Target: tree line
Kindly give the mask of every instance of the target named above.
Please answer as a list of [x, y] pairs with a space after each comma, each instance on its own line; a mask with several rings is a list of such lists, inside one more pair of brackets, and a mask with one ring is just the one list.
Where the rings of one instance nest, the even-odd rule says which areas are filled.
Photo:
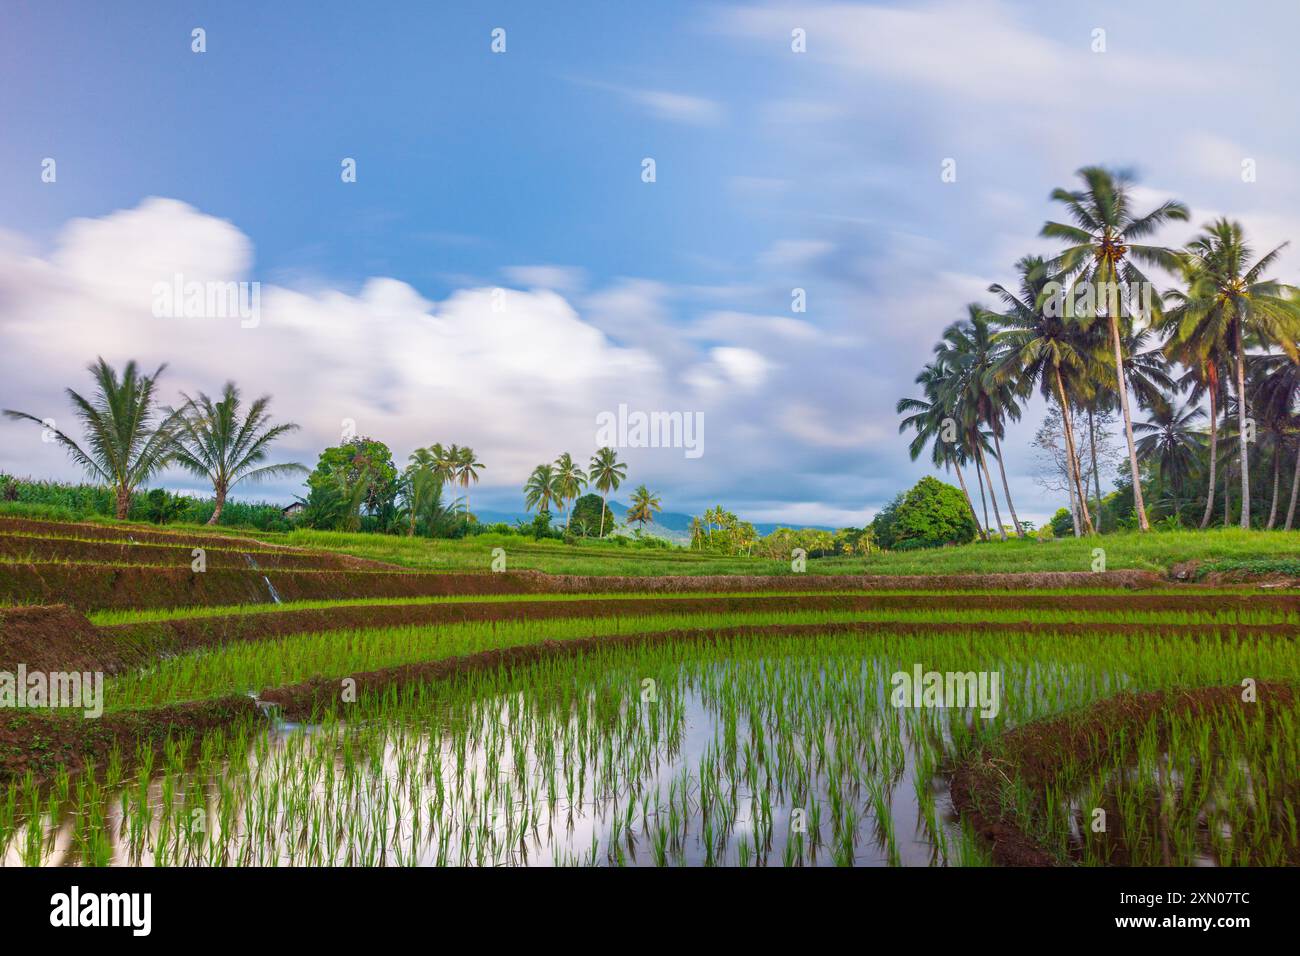
[[[1092, 475], [1098, 502], [1090, 503], [1078, 420], [1116, 412], [1122, 422], [1133, 519], [1138, 530], [1150, 530], [1147, 490], [1162, 493], [1156, 507], [1179, 518], [1186, 509], [1189, 486], [1203, 481], [1200, 527], [1208, 527], [1216, 507], [1218, 472], [1223, 470], [1224, 524], [1231, 522], [1231, 471], [1236, 471], [1240, 527], [1278, 525], [1281, 475], [1293, 455], [1290, 501], [1284, 527], [1292, 528], [1300, 489], [1300, 374], [1300, 291], [1271, 274], [1285, 243], [1257, 256], [1240, 223], [1223, 218], [1207, 223], [1185, 248], [1174, 249], [1147, 242], [1162, 226], [1191, 218], [1186, 205], [1172, 199], [1141, 213], [1135, 207], [1132, 174], [1091, 165], [1078, 171], [1080, 189], [1054, 189], [1050, 199], [1062, 205], [1066, 221], [1047, 220], [1039, 233], [1064, 245], [1053, 257], [1025, 256], [1016, 263], [1017, 283], [988, 287], [1000, 306], [968, 305], [966, 317], [946, 327], [931, 359], [916, 378], [923, 395], [899, 400], [900, 430], [915, 432], [908, 449], [914, 461], [928, 448], [934, 465], [954, 471], [981, 538], [989, 538], [988, 520], [980, 521], [965, 474], [973, 472], [985, 512], [991, 503], [998, 535], [1006, 539], [997, 490], [1000, 486], [1015, 535], [1026, 533], [1015, 509], [1002, 457], [1006, 423], [1019, 419], [1026, 401], [1037, 391], [1059, 410], [1064, 441], [1070, 513], [1076, 535], [1097, 532], [1100, 486], [1094, 450]], [[1252, 469], [1271, 467], [1272, 487], [1267, 516], [1252, 501]], [[1175, 277], [1178, 284], [1160, 293], [1142, 270], [1155, 266]], [[995, 487], [989, 459], [996, 465], [999, 481]], [[1232, 453], [1220, 461], [1220, 443]], [[1147, 420], [1134, 421], [1134, 406]]]

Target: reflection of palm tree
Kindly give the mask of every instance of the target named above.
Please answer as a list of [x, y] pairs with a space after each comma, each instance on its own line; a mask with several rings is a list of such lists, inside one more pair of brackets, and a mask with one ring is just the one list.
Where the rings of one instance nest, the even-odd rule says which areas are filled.
[[[1115, 382], [1126, 435], [1134, 493], [1134, 504], [1141, 531], [1149, 530], [1142, 490], [1125, 375], [1121, 323], [1127, 324], [1133, 319], [1124, 303], [1133, 301], [1153, 287], [1134, 262], [1161, 266], [1173, 272], [1179, 265], [1178, 255], [1165, 247], [1135, 244], [1133, 240], [1148, 236], [1170, 221], [1188, 219], [1188, 209], [1177, 201], [1167, 201], [1145, 215], [1135, 216], [1131, 210], [1131, 175], [1094, 166], [1077, 171], [1086, 188], [1074, 191], [1057, 188], [1050, 197], [1064, 204], [1074, 224], [1047, 221], [1041, 231], [1042, 236], [1063, 240], [1068, 246], [1052, 261], [1057, 271], [1092, 289], [1094, 305], [1078, 318], [1088, 326], [1101, 310], [1105, 315], [1110, 337]], [[1111, 301], [1110, 290], [1117, 290], [1115, 301]]]
[[115, 489], [115, 516], [122, 521], [128, 517], [131, 497], [136, 488], [166, 466], [171, 460], [175, 449], [174, 442], [182, 413], [172, 410], [160, 416], [155, 401], [156, 381], [166, 366], [160, 366], [151, 377], [140, 375], [135, 361], [128, 362], [120, 379], [113, 368], [100, 358], [88, 368], [95, 381], [96, 393], [90, 401], [72, 389], [65, 390], [85, 431], [85, 450], [66, 434], [34, 415], [7, 409], [4, 414], [12, 419], [32, 421], [46, 429], [80, 466]]
[[600, 529], [600, 537], [603, 537], [608, 495], [617, 489], [626, 476], [627, 465], [618, 461], [616, 452], [611, 447], [601, 447], [591, 461], [589, 469], [590, 480], [601, 493], [602, 499], [602, 509]]

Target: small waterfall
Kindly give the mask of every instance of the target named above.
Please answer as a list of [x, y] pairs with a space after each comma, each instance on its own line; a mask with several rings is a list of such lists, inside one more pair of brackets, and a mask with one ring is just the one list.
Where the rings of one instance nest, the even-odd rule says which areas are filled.
[[278, 593], [266, 575], [263, 575], [263, 579], [266, 584], [271, 597], [275, 604], [281, 604], [282, 601]]

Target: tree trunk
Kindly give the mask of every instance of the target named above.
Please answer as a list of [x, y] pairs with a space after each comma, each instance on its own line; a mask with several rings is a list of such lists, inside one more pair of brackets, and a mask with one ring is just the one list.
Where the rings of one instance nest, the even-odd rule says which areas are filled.
[[606, 495], [602, 493], [602, 512], [600, 530], [600, 537], [603, 538], [603, 530], [605, 521], [606, 505]]
[[218, 486], [214, 489], [215, 493], [215, 506], [214, 511], [206, 523], [208, 525], [218, 525], [224, 506], [227, 492], [224, 487]]
[[988, 483], [989, 497], [992, 503], [998, 532], [1001, 540], [1005, 541], [1007, 536], [1003, 527], [993, 482], [982, 447], [977, 444], [976, 448], [979, 458], [979, 462], [984, 471], [985, 477]]
[[129, 511], [131, 499], [131, 489], [124, 486], [119, 486], [116, 495], [116, 516], [117, 520], [126, 520], [129, 516]]
[[981, 538], [986, 541], [989, 540], [988, 525], [989, 527], [988, 514], [988, 506], [984, 488], [984, 479], [977, 460], [975, 469], [977, 477], [977, 480], [981, 495], [981, 502], [984, 518], [981, 527]]
[[1074, 483], [1072, 479], [1072, 472], [1067, 463], [1067, 492], [1070, 514], [1072, 522], [1074, 537], [1078, 538], [1081, 537], [1081, 525]]
[[1131, 469], [1134, 497], [1134, 507], [1138, 517], [1140, 531], [1150, 531], [1144, 503], [1130, 410], [1124, 368], [1118, 317], [1112, 314], [1109, 318], [1113, 350], [1117, 373], [1117, 383]]
[[995, 429], [994, 437], [996, 456], [1005, 495], [1013, 521], [1014, 530], [1017, 537], [1023, 537], [1019, 520], [1014, 508], [1002, 458], [1000, 440]]
[[[1230, 459], [1226, 466], [1224, 478], [1224, 528], [1230, 527], [1232, 523], [1231, 514], [1231, 501], [1230, 496], [1232, 476], [1231, 475], [1231, 464]], [[1226, 417], [1226, 408], [1225, 410], [1225, 419]]]
[[1091, 461], [1094, 486], [1096, 494], [1096, 511], [1098, 524], [1101, 524], [1102, 498], [1100, 484], [1095, 431], [1095, 421], [1093, 408], [1088, 408], [1088, 415]]
[[1297, 506], [1297, 498], [1300, 497], [1300, 442], [1297, 442], [1297, 450], [1296, 463], [1293, 478], [1290, 501], [1284, 530], [1288, 531], [1292, 530], [1295, 515]]
[[1058, 367], [1054, 369], [1057, 389], [1057, 397], [1061, 407], [1063, 428], [1066, 440], [1069, 469], [1068, 479], [1073, 484], [1079, 503], [1084, 533], [1092, 534], [1094, 529], [1086, 501], [1086, 494], [1082, 483], [1073, 431], [1072, 418], [1068, 402], [1066, 398], [1063, 381]]
[[1241, 324], [1239, 320], [1236, 324], [1236, 380], [1238, 404], [1238, 414], [1242, 500], [1242, 507], [1240, 525], [1243, 529], [1249, 529], [1251, 522], [1251, 508], [1249, 478], [1249, 460], [1246, 421], [1247, 423], [1244, 366], [1244, 350]]
[[959, 465], [954, 460], [953, 465], [955, 471], [962, 491], [974, 522], [978, 529], [979, 523], [978, 515], [975, 510], [969, 492]]
[[1216, 479], [1218, 427], [1216, 402], [1217, 378], [1212, 375], [1209, 392], [1210, 414], [1210, 437], [1208, 471], [1208, 484], [1206, 506], [1200, 526], [1202, 530], [1207, 528], [1212, 517], [1214, 506]]
[[1276, 439], [1274, 447], [1273, 462], [1272, 501], [1266, 529], [1271, 531], [1275, 526], [1280, 494], [1281, 441], [1280, 434]]

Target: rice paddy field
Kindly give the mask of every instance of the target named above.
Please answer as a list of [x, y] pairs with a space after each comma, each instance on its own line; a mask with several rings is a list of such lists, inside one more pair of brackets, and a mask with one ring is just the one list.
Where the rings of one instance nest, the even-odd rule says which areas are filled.
[[[443, 543], [315, 535], [257, 536], [0, 518], [0, 675], [24, 672], [102, 674], [102, 714], [33, 704], [0, 706], [0, 864], [7, 866], [1275, 866], [1300, 864], [1299, 590], [1280, 572], [1300, 549], [1278, 534], [1265, 549], [1247, 552], [1248, 538], [1210, 533], [1193, 559], [1178, 556], [1177, 541], [1106, 539], [1110, 571], [1091, 573], [1076, 543], [986, 545], [978, 569], [959, 555], [810, 562], [807, 575], [757, 562], [668, 553], [654, 559], [538, 553], [497, 574]], [[1263, 576], [1180, 574], [1186, 560], [1246, 562], [1265, 560]]]

